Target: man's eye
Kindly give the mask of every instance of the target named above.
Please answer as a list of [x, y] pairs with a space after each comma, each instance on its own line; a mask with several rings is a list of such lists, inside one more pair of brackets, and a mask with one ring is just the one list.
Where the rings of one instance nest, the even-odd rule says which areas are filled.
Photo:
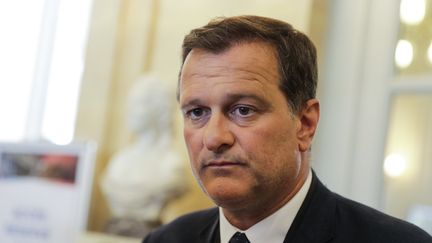
[[255, 111], [256, 110], [252, 108], [247, 106], [237, 106], [239, 107], [235, 107], [234, 111], [233, 109], [233, 114], [237, 116], [244, 117], [248, 117], [252, 115]]
[[205, 113], [204, 109], [200, 108], [196, 108], [194, 109], [193, 109], [187, 112], [187, 116], [191, 119], [193, 120], [197, 120], [201, 118], [201, 117], [205, 115]]

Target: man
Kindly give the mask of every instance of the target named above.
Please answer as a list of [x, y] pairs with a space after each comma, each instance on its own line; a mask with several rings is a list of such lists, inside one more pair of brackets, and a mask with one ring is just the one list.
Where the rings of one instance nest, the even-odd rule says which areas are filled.
[[309, 155], [312, 141], [319, 119], [319, 103], [315, 98], [317, 79], [316, 51], [314, 46], [308, 38], [285, 22], [257, 16], [240, 16], [213, 20], [204, 27], [193, 30], [185, 37], [183, 45], [183, 63], [179, 78], [178, 97], [184, 119], [184, 135], [193, 171], [202, 189], [219, 207], [184, 216], [153, 232], [145, 239], [144, 243], [163, 242], [219, 242], [223, 243], [234, 242], [270, 243], [309, 242], [432, 242], [432, 238], [419, 228], [342, 197], [326, 189], [311, 170]]

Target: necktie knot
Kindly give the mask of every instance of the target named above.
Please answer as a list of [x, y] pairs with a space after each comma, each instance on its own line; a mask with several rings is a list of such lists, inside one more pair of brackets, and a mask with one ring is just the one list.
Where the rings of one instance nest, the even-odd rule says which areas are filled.
[[229, 242], [230, 243], [250, 243], [250, 242], [246, 236], [246, 234], [238, 232], [236, 232], [232, 237]]

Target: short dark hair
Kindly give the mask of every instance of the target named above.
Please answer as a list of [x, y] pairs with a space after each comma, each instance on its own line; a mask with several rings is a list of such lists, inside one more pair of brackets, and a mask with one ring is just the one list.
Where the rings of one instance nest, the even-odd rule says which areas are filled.
[[226, 17], [213, 19], [206, 25], [200, 28], [194, 29], [185, 36], [182, 47], [182, 66], [189, 53], [194, 49], [201, 49], [215, 54], [220, 53], [239, 43], [248, 42], [260, 41], [271, 44], [276, 49], [279, 66], [279, 72], [280, 80], [279, 85], [281, 90], [284, 94], [293, 112], [299, 112], [307, 100], [315, 98], [317, 83], [317, 72], [316, 49], [314, 45], [306, 35], [295, 29], [288, 23], [278, 20], [260, 16], [242, 15], [244, 16]]

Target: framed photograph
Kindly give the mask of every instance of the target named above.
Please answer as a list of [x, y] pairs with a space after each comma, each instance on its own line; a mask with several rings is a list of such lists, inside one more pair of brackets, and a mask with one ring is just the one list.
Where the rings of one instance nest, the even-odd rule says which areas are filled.
[[95, 161], [96, 146], [92, 143], [73, 144], [64, 146], [45, 143], [0, 143], [0, 242], [53, 243], [74, 243], [79, 235], [86, 230], [93, 177], [93, 169]]

